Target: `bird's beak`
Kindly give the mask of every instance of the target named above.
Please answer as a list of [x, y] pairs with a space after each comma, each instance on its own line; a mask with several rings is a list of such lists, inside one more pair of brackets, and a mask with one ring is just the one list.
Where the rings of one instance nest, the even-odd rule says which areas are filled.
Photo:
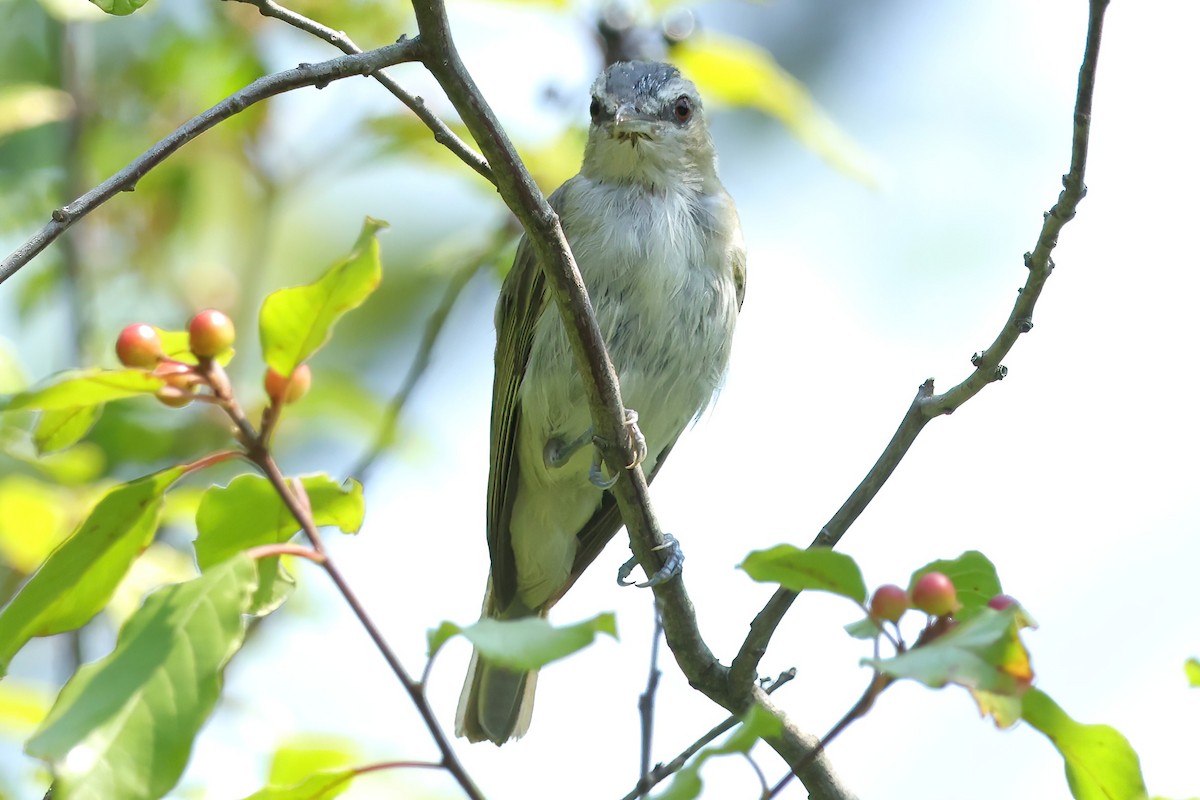
[[624, 104], [619, 107], [613, 116], [613, 134], [619, 138], [650, 138], [657, 128], [657, 121], [654, 117], [638, 112], [632, 104]]

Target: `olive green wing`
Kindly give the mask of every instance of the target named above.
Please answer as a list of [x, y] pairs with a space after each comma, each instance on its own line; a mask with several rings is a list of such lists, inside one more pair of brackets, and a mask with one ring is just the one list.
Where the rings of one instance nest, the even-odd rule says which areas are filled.
[[[510, 604], [516, 593], [515, 559], [511, 543], [510, 528], [513, 505], [520, 482], [520, 469], [517, 448], [517, 438], [521, 422], [520, 389], [530, 354], [537, 322], [550, 304], [551, 298], [532, 247], [523, 236], [518, 245], [513, 265], [503, 283], [497, 305], [495, 320], [497, 335], [490, 440], [490, 463], [487, 502], [487, 536], [491, 559], [491, 581], [493, 601], [501, 610]], [[569, 183], [561, 187], [548, 198], [550, 205], [558, 210]]]

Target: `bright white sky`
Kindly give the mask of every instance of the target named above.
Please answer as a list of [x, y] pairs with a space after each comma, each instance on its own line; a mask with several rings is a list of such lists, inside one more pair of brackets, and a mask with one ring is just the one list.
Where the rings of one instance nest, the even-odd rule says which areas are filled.
[[[688, 585], [710, 646], [728, 661], [770, 591], [733, 568], [747, 552], [786, 541], [805, 545], [871, 466], [924, 377], [946, 388], [969, 374], [969, 354], [991, 342], [1026, 276], [1022, 264], [1068, 165], [1072, 100], [1086, 22], [1085, 0], [964, 3], [929, 0], [871, 12], [886, 17], [827, 66], [817, 98], [880, 162], [886, 187], [874, 193], [829, 170], [761, 117], [731, 112], [715, 122], [724, 178], [739, 204], [751, 254], [749, 287], [728, 383], [715, 408], [679, 445], [652, 492], [660, 519], [684, 544]], [[1080, 721], [1114, 724], [1138, 749], [1151, 793], [1179, 798], [1200, 792], [1194, 758], [1200, 693], [1186, 688], [1181, 664], [1200, 650], [1195, 598], [1200, 562], [1195, 298], [1200, 292], [1194, 237], [1200, 162], [1195, 142], [1195, 42], [1200, 6], [1186, 0], [1113, 2], [1102, 49], [1086, 200], [1054, 255], [1058, 266], [1036, 311], [1035, 326], [1006, 361], [1011, 373], [957, 413], [930, 423], [888, 486], [842, 542], [873, 584], [899, 582], [927, 561], [979, 548], [995, 561], [1007, 591], [1022, 600], [1042, 626], [1027, 637], [1039, 685]], [[408, 424], [444, 446], [397, 461], [370, 485], [367, 528], [334, 552], [412, 671], [420, 673], [425, 629], [446, 618], [469, 623], [477, 613], [487, 568], [483, 523], [491, 337], [484, 286], [474, 308], [451, 319], [457, 331], [416, 400]], [[340, 731], [369, 743], [376, 758], [432, 757], [415, 714], [361, 631], [314, 570], [304, 571], [321, 611], [274, 629], [229, 673], [229, 706], [201, 738], [192, 770], [221, 798], [252, 792], [263, 776], [262, 745], [293, 730]], [[460, 747], [468, 768], [493, 798], [620, 797], [635, 783], [638, 745], [637, 696], [644, 686], [650, 627], [650, 594], [616, 588], [612, 577], [627, 551], [616, 541], [554, 613], [560, 623], [615, 609], [621, 634], [543, 673], [532, 731], [518, 745]], [[1002, 734], [978, 717], [965, 692], [899, 685], [829, 750], [833, 763], [861, 798], [1068, 798], [1061, 761], [1047, 741], [1025, 728]], [[856, 616], [851, 604], [813, 595], [800, 599], [762, 665], [768, 674], [796, 665], [800, 677], [778, 696], [795, 721], [821, 733], [855, 701], [869, 675], [856, 664], [867, 650], [840, 630]], [[666, 656], [654, 757], [666, 761], [724, 715], [684, 682]], [[458, 37], [467, 49], [492, 36], [509, 59], [521, 14], [469, 14], [460, 6]], [[431, 697], [449, 727], [469, 649], [456, 643], [435, 666]], [[705, 767], [709, 797], [756, 797], [755, 779], [745, 763], [731, 758]], [[443, 787], [449, 783], [425, 773], [363, 782], [346, 797], [395, 797], [396, 785]], [[559, 81], [586, 86], [593, 68], [565, 38]], [[500, 90], [509, 73], [482, 80], [506, 121], [534, 113]], [[770, 6], [738, 5], [746, 25], [771, 13]], [[773, 781], [783, 769], [765, 747], [760, 761]], [[487, 54], [470, 48], [468, 62], [486, 63]], [[298, 688], [321, 675], [323, 690]], [[352, 210], [388, 218], [385, 208]]]

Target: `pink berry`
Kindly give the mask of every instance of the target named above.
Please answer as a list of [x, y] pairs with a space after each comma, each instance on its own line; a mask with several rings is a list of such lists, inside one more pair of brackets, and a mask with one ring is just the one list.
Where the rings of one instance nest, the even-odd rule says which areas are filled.
[[153, 327], [144, 323], [135, 323], [125, 327], [119, 335], [116, 344], [116, 352], [119, 360], [124, 366], [147, 369], [153, 369], [162, 353], [161, 340]]
[[921, 576], [914, 585], [911, 593], [913, 605], [922, 611], [933, 616], [944, 616], [950, 614], [962, 606], [957, 599], [956, 590], [951, 580], [941, 572], [928, 572]]
[[875, 619], [897, 622], [909, 607], [908, 595], [901, 587], [891, 584], [879, 586], [872, 597], [870, 604], [870, 613]]
[[203, 358], [216, 356], [231, 348], [235, 340], [235, 330], [232, 320], [220, 310], [208, 309], [195, 314], [189, 325], [189, 344], [191, 352], [198, 357]]
[[996, 610], [1004, 610], [1015, 605], [1019, 605], [1017, 601], [1012, 597], [1006, 594], [1000, 594], [993, 597], [987, 602], [987, 606]]

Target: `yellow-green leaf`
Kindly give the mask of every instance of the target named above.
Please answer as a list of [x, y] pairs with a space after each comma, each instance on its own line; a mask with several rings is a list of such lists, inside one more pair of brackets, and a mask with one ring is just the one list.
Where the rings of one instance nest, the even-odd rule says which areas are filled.
[[1063, 711], [1048, 695], [1037, 689], [1030, 689], [1023, 698], [1022, 717], [1030, 726], [1047, 736], [1063, 757], [1067, 781], [1075, 800], [1141, 800], [1148, 796], [1137, 755], [1124, 736], [1110, 726], [1078, 723]]
[[97, 505], [75, 532], [56, 548], [0, 613], [0, 677], [4, 674], [11, 659], [32, 637], [50, 635], [82, 626], [104, 607], [135, 558], [150, 542], [156, 530], [164, 491], [184, 473], [182, 468], [176, 467], [115, 487]]
[[100, 404], [140, 394], [153, 393], [164, 387], [164, 381], [142, 369], [120, 369], [116, 370], [86, 369], [69, 371], [58, 374], [42, 385], [6, 398], [0, 398], [0, 410], [13, 411], [25, 409], [60, 410]]
[[695, 82], [706, 102], [754, 108], [780, 120], [797, 139], [836, 169], [869, 186], [877, 184], [870, 157], [819, 108], [806, 86], [781, 67], [769, 51], [745, 40], [706, 33], [688, 39], [672, 50], [671, 58], [686, 76]]
[[333, 326], [342, 315], [362, 304], [381, 281], [382, 270], [376, 233], [387, 224], [368, 217], [350, 254], [336, 263], [320, 278], [312, 284], [279, 290], [266, 297], [260, 313], [260, 333], [264, 358], [269, 366], [282, 376], [290, 376], [295, 367], [306, 360], [328, 341]]

